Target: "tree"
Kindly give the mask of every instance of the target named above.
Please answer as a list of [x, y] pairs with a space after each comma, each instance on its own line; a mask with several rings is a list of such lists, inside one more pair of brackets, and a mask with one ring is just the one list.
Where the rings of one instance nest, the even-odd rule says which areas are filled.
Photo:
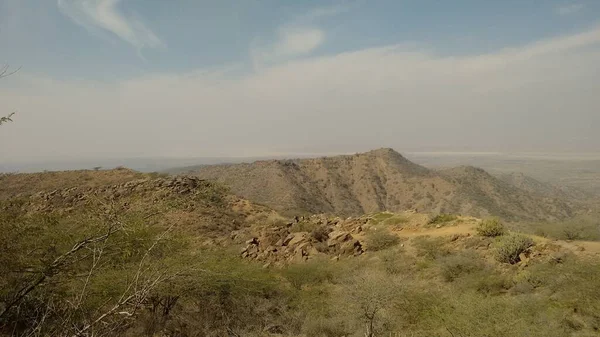
[[28, 216], [19, 203], [14, 201], [4, 204], [0, 203], [0, 291], [0, 334], [9, 331], [19, 336], [23, 335], [90, 336], [117, 335], [133, 323], [148, 302], [157, 287], [178, 274], [164, 262], [166, 251], [173, 252], [178, 244], [171, 241], [170, 235], [172, 227], [165, 229], [147, 224], [138, 216], [125, 216], [122, 207], [99, 201], [100, 205], [94, 205], [92, 213], [76, 215], [70, 220], [64, 217], [45, 214]]
[[352, 278], [345, 288], [345, 293], [348, 298], [348, 302], [353, 308], [355, 312], [365, 324], [364, 337], [374, 337], [382, 330], [385, 323], [386, 310], [391, 308], [400, 295], [400, 287], [393, 279], [381, 273], [372, 272], [368, 274], [358, 275]]

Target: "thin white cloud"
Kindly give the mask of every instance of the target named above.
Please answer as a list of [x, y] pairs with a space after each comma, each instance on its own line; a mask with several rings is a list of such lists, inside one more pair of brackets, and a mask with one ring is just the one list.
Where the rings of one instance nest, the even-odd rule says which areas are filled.
[[279, 61], [292, 59], [301, 56], [309, 55], [325, 42], [326, 37], [323, 31], [314, 27], [286, 27], [279, 30], [278, 38], [273, 44], [265, 46], [251, 48], [251, 54], [255, 67], [259, 68], [266, 64], [271, 64]]
[[135, 47], [139, 50], [146, 47], [153, 48], [160, 48], [166, 45], [148, 28], [144, 24], [140, 19], [134, 16], [130, 16], [126, 17], [119, 11], [118, 6], [123, 0], [57, 0], [58, 6], [62, 13], [78, 24], [89, 30], [100, 29], [113, 34], [119, 38]]
[[322, 30], [314, 28], [301, 28], [297, 29], [286, 29], [280, 33], [280, 39], [274, 48], [274, 51], [277, 56], [291, 56], [308, 54], [313, 51], [325, 41], [325, 35]]
[[[470, 147], [475, 151], [534, 150], [546, 151], [575, 150], [582, 152], [600, 149], [600, 137], [595, 126], [600, 125], [600, 97], [595, 89], [600, 86], [600, 27], [587, 31], [481, 55], [446, 57], [431, 52], [399, 46], [365, 49], [326, 56], [306, 57], [266, 67], [250, 73], [222, 70], [196, 71], [189, 75], [162, 74], [113, 83], [27, 78], [24, 72], [4, 83], [0, 96], [3, 105], [19, 108], [19, 121], [0, 131], [0, 144], [12, 144], [0, 149], [0, 157], [7, 162], [34, 158], [75, 156], [94, 157], [146, 155], [163, 156], [249, 156], [278, 152], [353, 152], [384, 146], [405, 148]], [[9, 85], [16, 80], [25, 82], [18, 87]]]
[[276, 39], [268, 43], [258, 43], [255, 39], [250, 48], [250, 53], [255, 70], [284, 61], [288, 61], [297, 57], [309, 55], [319, 47], [326, 41], [326, 32], [322, 29], [318, 27], [316, 22], [324, 18], [335, 16], [348, 11], [357, 6], [363, 0], [356, 0], [352, 1], [340, 1], [333, 5], [321, 7], [316, 7], [304, 14], [292, 18], [278, 29]]
[[562, 16], [568, 15], [576, 13], [580, 11], [584, 8], [584, 4], [568, 4], [570, 5], [565, 5], [556, 7], [555, 9], [555, 13]]

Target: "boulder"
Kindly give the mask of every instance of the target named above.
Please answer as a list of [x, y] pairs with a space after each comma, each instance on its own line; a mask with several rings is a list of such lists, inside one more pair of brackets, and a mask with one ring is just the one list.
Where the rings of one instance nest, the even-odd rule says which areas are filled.
[[283, 245], [292, 246], [294, 246], [306, 241], [308, 241], [309, 236], [309, 232], [298, 232], [296, 233], [290, 233], [286, 238], [283, 243]]
[[354, 239], [350, 240], [348, 240], [342, 243], [340, 247], [340, 253], [346, 255], [350, 255], [354, 254], [357, 249], [360, 248], [361, 253], [362, 251], [362, 246], [358, 240]]
[[328, 236], [329, 238], [327, 242], [328, 246], [334, 246], [338, 244], [340, 244], [352, 238], [352, 237], [349, 232], [337, 230], [336, 231], [332, 231]]

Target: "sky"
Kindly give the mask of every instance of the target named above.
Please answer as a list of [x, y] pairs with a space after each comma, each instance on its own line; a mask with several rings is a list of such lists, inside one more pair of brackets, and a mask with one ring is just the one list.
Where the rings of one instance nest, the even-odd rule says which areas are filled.
[[0, 126], [0, 162], [7, 163], [82, 158], [167, 157], [242, 157], [315, 153], [323, 154], [357, 152], [388, 146], [402, 151], [600, 152], [600, 1], [594, 0], [435, 0], [307, 0], [303, 1], [265, 0], [0, 0], [0, 62], [20, 71], [0, 80], [0, 117], [16, 111], [13, 122]]

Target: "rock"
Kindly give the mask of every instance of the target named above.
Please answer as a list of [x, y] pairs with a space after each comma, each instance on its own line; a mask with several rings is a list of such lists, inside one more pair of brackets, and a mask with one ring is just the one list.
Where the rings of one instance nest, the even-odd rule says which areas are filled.
[[527, 263], [529, 261], [529, 257], [525, 254], [527, 253], [520, 253], [519, 255], [519, 259], [521, 263]]
[[249, 245], [258, 245], [259, 243], [258, 238], [254, 237], [254, 238], [247, 240], [245, 243]]
[[329, 238], [327, 242], [328, 246], [334, 246], [347, 240], [352, 237], [348, 232], [342, 231], [337, 230], [337, 231], [330, 232], [328, 236]]
[[309, 236], [309, 232], [299, 232], [295, 233], [292, 233], [288, 235], [284, 241], [284, 245], [291, 246], [297, 245], [308, 240]]
[[307, 252], [305, 248], [308, 248], [309, 242], [304, 242], [300, 244], [294, 249], [294, 252], [302, 251], [304, 255], [305, 253], [305, 256]]
[[340, 248], [340, 253], [346, 255], [354, 254], [355, 252], [355, 248], [357, 247], [361, 247], [361, 251], [362, 253], [362, 248], [360, 243], [358, 240], [354, 239], [343, 242]]
[[363, 230], [362, 226], [358, 226], [352, 230], [352, 234], [353, 233], [357, 234], [362, 232]]

